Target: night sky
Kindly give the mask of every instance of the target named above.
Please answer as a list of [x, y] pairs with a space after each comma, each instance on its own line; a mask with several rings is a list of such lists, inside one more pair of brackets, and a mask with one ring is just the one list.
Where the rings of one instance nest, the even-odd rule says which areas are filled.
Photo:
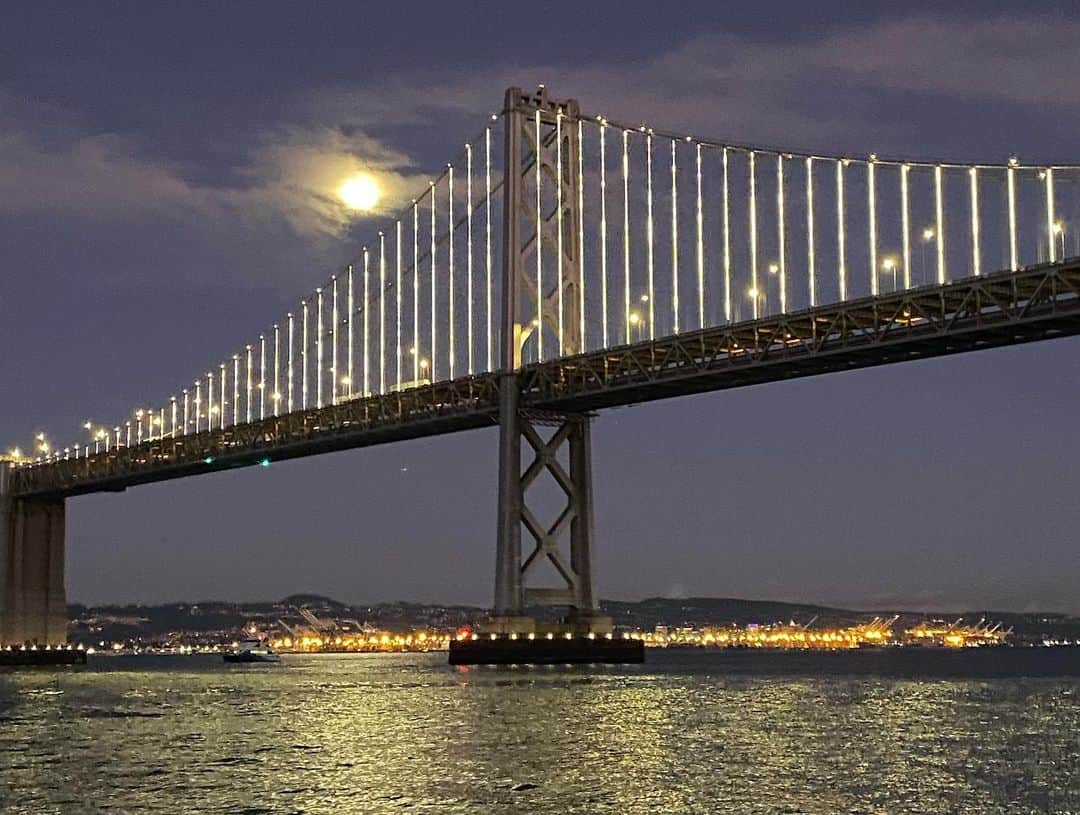
[[[506, 86], [546, 83], [556, 95], [577, 97], [587, 111], [717, 138], [814, 150], [1001, 161], [1013, 153], [1033, 162], [1080, 161], [1080, 13], [1072, 2], [919, 4], [756, 4], [746, 12], [721, 3], [174, 4], [8, 3], [0, 33], [0, 427], [6, 449], [45, 428], [63, 445], [81, 438], [85, 418], [114, 425], [135, 406], [160, 398], [258, 333], [355, 254], [386, 218], [343, 218], [318, 186], [344, 167], [382, 167], [418, 190], [500, 104]], [[675, 400], [603, 413], [594, 425], [598, 595], [625, 600], [654, 595], [738, 596], [873, 607], [1080, 611], [1080, 340], [1070, 339]], [[355, 602], [401, 599], [490, 604], [493, 578], [497, 433], [493, 429], [337, 454], [71, 500], [68, 506], [68, 597], [82, 602], [273, 598], [308, 590]]]

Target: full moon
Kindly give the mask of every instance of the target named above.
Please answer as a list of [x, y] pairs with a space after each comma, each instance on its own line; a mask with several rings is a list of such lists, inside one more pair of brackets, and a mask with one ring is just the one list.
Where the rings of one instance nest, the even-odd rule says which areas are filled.
[[348, 208], [359, 211], [370, 211], [375, 207], [380, 197], [380, 190], [376, 181], [372, 176], [365, 174], [359, 174], [345, 181], [339, 189], [339, 195], [342, 201]]

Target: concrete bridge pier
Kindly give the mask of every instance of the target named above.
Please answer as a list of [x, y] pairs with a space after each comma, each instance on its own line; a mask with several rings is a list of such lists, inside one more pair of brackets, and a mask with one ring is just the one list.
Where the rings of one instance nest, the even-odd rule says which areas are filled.
[[40, 646], [65, 644], [67, 640], [67, 619], [65, 581], [65, 504], [63, 498], [20, 498], [10, 495], [11, 462], [0, 462], [0, 647], [31, 644]]

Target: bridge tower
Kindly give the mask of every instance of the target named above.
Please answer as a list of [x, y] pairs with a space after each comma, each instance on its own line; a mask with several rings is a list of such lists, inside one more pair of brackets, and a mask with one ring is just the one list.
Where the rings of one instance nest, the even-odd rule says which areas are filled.
[[67, 639], [67, 618], [65, 584], [65, 507], [63, 498], [20, 498], [10, 494], [11, 462], [0, 461], [0, 647], [32, 644], [40, 646], [65, 644]]
[[[489, 630], [497, 634], [533, 633], [536, 624], [524, 611], [533, 606], [568, 607], [567, 629], [579, 634], [611, 632], [611, 620], [597, 616], [592, 582], [593, 514], [590, 415], [530, 411], [522, 406], [518, 374], [527, 350], [538, 357], [541, 344], [565, 356], [583, 351], [579, 226], [581, 218], [577, 159], [579, 106], [576, 100], [553, 100], [542, 85], [535, 93], [513, 88], [506, 91], [503, 264], [498, 517], [494, 614]], [[566, 503], [549, 525], [529, 506], [529, 489], [543, 479], [552, 479]], [[557, 576], [555, 586], [531, 586], [545, 562]], [[533, 458], [522, 470], [522, 442]], [[523, 552], [522, 529], [528, 534], [530, 550]], [[538, 281], [537, 268], [546, 268], [549, 273]]]

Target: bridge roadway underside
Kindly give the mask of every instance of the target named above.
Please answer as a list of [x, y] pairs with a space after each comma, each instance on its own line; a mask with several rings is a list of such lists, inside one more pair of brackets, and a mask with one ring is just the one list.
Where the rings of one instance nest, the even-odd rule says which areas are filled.
[[1080, 258], [1065, 262], [934, 285], [661, 338], [526, 366], [513, 377], [485, 374], [289, 414], [226, 428], [152, 441], [86, 457], [15, 469], [11, 474], [11, 495], [61, 498], [256, 464], [497, 425], [500, 388], [512, 384], [520, 389], [522, 409], [557, 413], [584, 412], [685, 395], [1080, 334]]

